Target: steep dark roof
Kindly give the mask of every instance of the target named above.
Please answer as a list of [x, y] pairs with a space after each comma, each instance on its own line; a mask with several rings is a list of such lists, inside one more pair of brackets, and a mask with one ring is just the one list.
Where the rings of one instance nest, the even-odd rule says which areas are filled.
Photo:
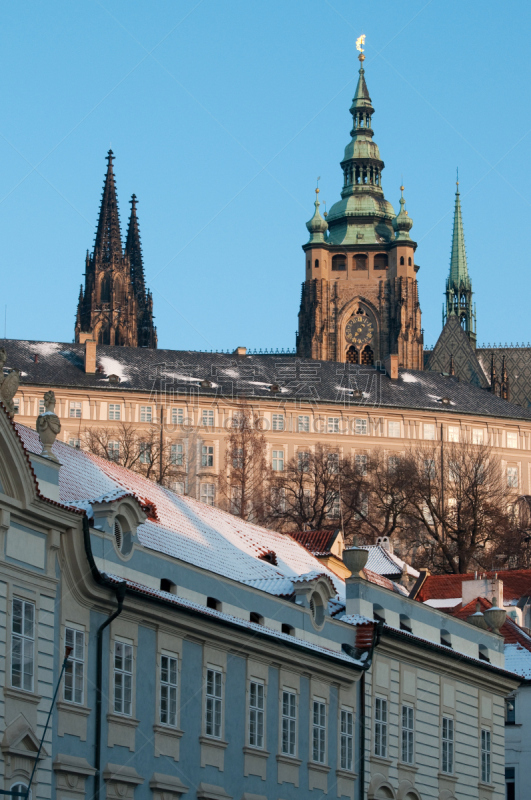
[[[211, 353], [97, 345], [97, 362], [102, 371], [87, 375], [83, 369], [84, 344], [4, 340], [7, 353], [6, 367], [21, 370], [21, 383], [46, 387], [75, 387], [85, 390], [91, 388], [116, 390], [116, 385], [109, 381], [109, 375], [118, 375], [120, 391], [183, 393], [227, 400], [239, 397], [270, 398], [282, 403], [299, 402], [336, 403], [339, 407], [372, 411], [379, 408], [393, 408], [491, 416], [501, 418], [531, 420], [531, 410], [518, 407], [482, 389], [435, 372], [400, 370], [398, 380], [391, 380], [381, 368], [297, 358], [289, 355], [256, 355], [236, 356], [232, 354]], [[447, 406], [441, 402], [443, 398], [450, 400]]]
[[501, 376], [503, 360], [504, 357], [508, 378], [510, 402], [521, 406], [527, 409], [531, 407], [531, 347], [515, 347], [510, 346], [493, 348], [485, 347], [477, 348], [476, 353], [481, 364], [490, 376], [491, 359], [494, 355], [494, 363], [498, 378]]
[[428, 355], [425, 366], [428, 371], [450, 373], [450, 362], [452, 358], [456, 377], [473, 385], [484, 389], [488, 388], [490, 384], [466, 333], [461, 327], [458, 317], [450, 315], [433, 350]]

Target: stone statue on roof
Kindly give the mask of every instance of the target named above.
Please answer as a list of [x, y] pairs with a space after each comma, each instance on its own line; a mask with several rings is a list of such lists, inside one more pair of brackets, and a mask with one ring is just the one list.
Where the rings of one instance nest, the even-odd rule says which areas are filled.
[[13, 369], [4, 375], [4, 368], [7, 357], [5, 348], [0, 348], [0, 400], [6, 409], [9, 416], [14, 417], [15, 409], [13, 398], [18, 389], [20, 381], [20, 373], [18, 369]]
[[36, 425], [36, 429], [39, 435], [42, 445], [41, 455], [56, 461], [57, 460], [52, 451], [52, 447], [61, 429], [61, 424], [59, 419], [55, 412], [55, 393], [50, 390], [45, 393], [44, 398], [45, 411], [37, 418]]

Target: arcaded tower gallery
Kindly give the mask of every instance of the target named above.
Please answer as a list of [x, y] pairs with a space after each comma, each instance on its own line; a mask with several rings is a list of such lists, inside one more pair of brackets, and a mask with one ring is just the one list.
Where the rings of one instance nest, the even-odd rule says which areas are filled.
[[402, 194], [398, 216], [384, 196], [380, 179], [384, 167], [377, 144], [373, 141], [372, 118], [374, 111], [366, 83], [361, 52], [358, 84], [350, 111], [353, 118], [352, 138], [346, 149], [341, 165], [344, 178], [340, 201], [333, 205], [326, 219], [321, 216], [317, 190], [314, 215], [307, 225], [311, 238], [304, 246], [306, 264], [299, 316], [297, 351], [301, 357], [369, 365], [384, 361], [391, 355], [398, 356], [398, 366], [411, 369], [423, 369], [423, 341], [414, 256], [417, 244], [408, 235], [413, 223], [405, 208], [405, 201]]
[[85, 287], [80, 289], [74, 339], [78, 342], [91, 338], [101, 344], [125, 346], [157, 348], [157, 336], [153, 321], [153, 305], [151, 293], [146, 290], [135, 194], [131, 200], [131, 210], [125, 247], [122, 243], [117, 197], [113, 167], [113, 154], [111, 149], [106, 157], [108, 162], [93, 253], [86, 255], [85, 274]]

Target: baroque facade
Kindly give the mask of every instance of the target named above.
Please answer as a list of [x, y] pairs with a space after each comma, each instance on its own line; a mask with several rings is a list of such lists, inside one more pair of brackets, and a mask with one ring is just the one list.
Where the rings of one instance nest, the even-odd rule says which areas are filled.
[[[411, 599], [404, 588], [364, 567], [368, 553], [356, 547], [342, 552], [347, 580], [341, 579], [288, 536], [265, 530], [168, 490], [111, 463], [46, 438], [46, 447], [35, 430], [12, 421], [0, 406], [0, 558], [2, 671], [0, 716], [3, 734], [0, 749], [4, 790], [26, 791], [48, 711], [53, 715], [30, 789], [37, 800], [97, 797], [108, 800], [213, 800], [323, 797], [411, 800], [503, 799], [504, 698], [517, 687], [520, 678], [505, 670], [501, 637]], [[64, 677], [60, 672], [66, 647], [72, 647]], [[37, 428], [45, 430], [44, 414]]]
[[85, 265], [85, 288], [81, 285], [75, 327], [75, 342], [82, 342], [90, 338], [102, 344], [125, 346], [157, 348], [157, 335], [153, 320], [153, 303], [151, 294], [145, 285], [144, 271], [137, 211], [137, 198], [133, 193], [125, 249], [122, 243], [117, 197], [113, 167], [114, 154], [110, 149], [107, 158], [108, 165], [104, 185], [94, 248], [90, 256], [87, 250]]
[[413, 222], [406, 211], [403, 194], [400, 199], [400, 212], [396, 215], [391, 204], [385, 199], [382, 187], [383, 162], [373, 136], [372, 121], [374, 110], [367, 86], [361, 53], [358, 85], [350, 110], [353, 118], [352, 138], [345, 151], [341, 166], [343, 173], [342, 199], [333, 205], [325, 220], [320, 216], [318, 194], [315, 203], [315, 214], [307, 225], [311, 237], [303, 248], [305, 255], [305, 280], [302, 287], [297, 352], [300, 357], [368, 365], [383, 363], [391, 356], [397, 357], [399, 367], [423, 370], [423, 339], [415, 257], [416, 244], [409, 235]]

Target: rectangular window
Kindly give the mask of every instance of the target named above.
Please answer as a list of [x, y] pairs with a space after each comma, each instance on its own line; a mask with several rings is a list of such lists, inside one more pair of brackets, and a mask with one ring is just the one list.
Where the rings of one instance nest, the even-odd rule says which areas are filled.
[[284, 450], [273, 450], [272, 455], [272, 467], [273, 471], [284, 471]]
[[140, 463], [145, 464], [150, 464], [152, 455], [151, 450], [151, 444], [148, 442], [139, 442], [139, 459]]
[[339, 453], [327, 453], [327, 470], [329, 474], [338, 474], [339, 470]]
[[174, 426], [178, 424], [182, 425], [184, 420], [184, 408], [171, 408], [171, 422]]
[[368, 424], [366, 419], [355, 419], [355, 433], [361, 435], [366, 435], [368, 431]]
[[454, 770], [454, 720], [451, 718], [443, 717], [442, 722], [442, 773], [452, 774]]
[[170, 488], [178, 495], [184, 495], [185, 493], [185, 485], [183, 481], [175, 481], [170, 483]]
[[120, 443], [117, 441], [109, 441], [107, 447], [108, 456], [109, 460], [118, 462], [120, 455]]
[[507, 466], [507, 488], [518, 488], [518, 468], [513, 466]]
[[140, 422], [152, 422], [152, 406], [140, 406]]
[[284, 414], [272, 414], [272, 431], [284, 431]]
[[402, 762], [409, 764], [413, 764], [414, 758], [414, 708], [407, 705], [402, 705]]
[[206, 427], [214, 427], [214, 410], [205, 410], [205, 408], [202, 412], [202, 425]]
[[203, 445], [202, 448], [201, 467], [212, 467], [214, 458], [214, 447], [209, 445]]
[[133, 667], [133, 649], [132, 645], [115, 640], [114, 647], [114, 712], [128, 716], [132, 716], [132, 689]]
[[459, 427], [455, 426], [448, 426], [448, 442], [458, 443], [460, 440], [460, 431]]
[[171, 464], [177, 466], [184, 466], [184, 447], [182, 443], [171, 444], [170, 456]]
[[367, 468], [368, 458], [366, 454], [355, 454], [355, 464], [357, 473], [362, 476], [367, 476]]
[[108, 420], [121, 420], [121, 408], [120, 404], [108, 404]]
[[340, 496], [338, 491], [331, 496], [330, 503], [329, 507], [326, 513], [327, 518], [334, 519], [338, 519], [340, 516]]
[[231, 420], [232, 428], [237, 429], [243, 428], [244, 420], [244, 415], [240, 412], [234, 412]]
[[73, 648], [65, 669], [64, 680], [64, 701], [83, 704], [84, 690], [84, 660], [85, 638], [84, 632], [67, 627], [65, 629], [65, 646]]
[[283, 754], [294, 756], [296, 755], [296, 694], [285, 690], [282, 693], [282, 743], [281, 745]]
[[178, 662], [177, 657], [164, 654], [162, 654], [161, 659], [160, 682], [160, 723], [168, 726], [177, 727], [177, 692]]
[[234, 447], [232, 450], [232, 465], [233, 469], [238, 470], [243, 469], [244, 463], [244, 448]]
[[505, 770], [506, 799], [507, 800], [515, 800], [516, 796], [516, 787], [515, 766], [511, 767], [506, 767]]
[[207, 669], [206, 698], [205, 732], [208, 737], [221, 738], [222, 724], [222, 672], [212, 669]]
[[507, 447], [509, 448], [516, 449], [518, 446], [518, 435], [515, 431], [511, 431], [506, 433], [507, 441]]
[[77, 449], [80, 449], [80, 439], [71, 437], [70, 439], [69, 437], [69, 445]]
[[400, 457], [395, 455], [390, 455], [388, 458], [388, 470], [390, 474], [394, 474], [397, 472], [400, 462]]
[[235, 515], [241, 514], [242, 510], [242, 486], [231, 486], [231, 493], [230, 512]]
[[27, 691], [33, 691], [34, 662], [35, 614], [35, 607], [33, 603], [14, 597], [12, 604], [12, 647], [11, 680], [12, 686]]
[[487, 783], [491, 782], [491, 730], [481, 729], [481, 778], [482, 782]]
[[326, 755], [326, 707], [323, 701], [313, 700], [313, 707], [312, 743], [312, 760], [318, 763], [325, 763]]
[[14, 414], [19, 414], [20, 412], [20, 399], [18, 398], [14, 398], [13, 400], [14, 410]]
[[264, 684], [254, 681], [250, 681], [249, 704], [249, 743], [251, 747], [264, 748]]
[[271, 503], [274, 510], [278, 513], [282, 513], [286, 511], [286, 495], [284, 487], [272, 487], [271, 492]]
[[472, 434], [472, 443], [476, 445], [482, 445], [484, 442], [484, 433], [483, 429], [473, 429]]
[[388, 421], [388, 436], [392, 438], [400, 438], [401, 434], [400, 425], [400, 421]]
[[307, 473], [309, 471], [310, 457], [309, 452], [302, 451], [298, 451], [297, 455], [298, 471]]
[[424, 473], [426, 478], [430, 480], [434, 480], [436, 476], [436, 471], [435, 460], [431, 458], [427, 458], [429, 459], [424, 459]]
[[200, 501], [208, 505], [214, 506], [215, 492], [215, 485], [212, 483], [201, 483], [200, 488]]
[[345, 770], [352, 771], [353, 767], [353, 713], [348, 710], [342, 709], [340, 716], [340, 767]]
[[516, 695], [511, 695], [505, 699], [505, 723], [508, 725], [514, 725], [516, 722]]
[[69, 408], [69, 418], [81, 418], [82, 414], [82, 403], [80, 402], [70, 401]]
[[377, 697], [375, 700], [375, 755], [383, 757], [387, 757], [387, 736], [388, 730], [387, 715], [387, 699]]
[[298, 415], [298, 432], [309, 432], [310, 428], [309, 417], [308, 415]]
[[423, 428], [423, 438], [426, 440], [435, 440], [436, 434], [435, 423], [424, 423]]
[[327, 429], [328, 433], [339, 433], [339, 418], [335, 417], [328, 417], [327, 424]]
[[44, 413], [45, 411], [45, 407], [44, 400], [39, 400], [38, 411], [38, 413], [39, 415]]

